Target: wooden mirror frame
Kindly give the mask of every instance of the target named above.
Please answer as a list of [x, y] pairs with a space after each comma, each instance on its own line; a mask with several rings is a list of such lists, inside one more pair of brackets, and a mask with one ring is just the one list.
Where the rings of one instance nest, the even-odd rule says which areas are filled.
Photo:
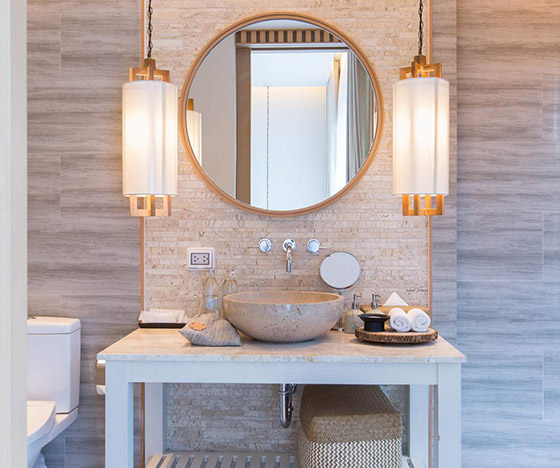
[[[249, 17], [234, 23], [215, 36], [196, 56], [188, 72], [182, 88], [179, 106], [179, 125], [182, 142], [193, 166], [206, 185], [223, 200], [241, 209], [251, 213], [272, 217], [293, 217], [316, 212], [330, 205], [341, 198], [361, 180], [373, 162], [383, 134], [384, 118], [384, 108], [381, 87], [374, 69], [363, 52], [353, 40], [337, 28], [317, 18], [305, 14], [286, 12], [274, 12], [261, 14]], [[309, 23], [327, 31], [341, 40], [353, 51], [363, 64], [373, 85], [377, 103], [378, 122], [374, 140], [365, 162], [356, 175], [339, 191], [330, 197], [316, 204], [304, 208], [293, 210], [268, 210], [252, 206], [229, 195], [216, 184], [205, 171], [196, 158], [189, 140], [186, 119], [186, 111], [189, 91], [196, 75], [202, 63], [212, 50], [223, 40], [240, 29], [256, 23], [270, 20], [291, 20]]]

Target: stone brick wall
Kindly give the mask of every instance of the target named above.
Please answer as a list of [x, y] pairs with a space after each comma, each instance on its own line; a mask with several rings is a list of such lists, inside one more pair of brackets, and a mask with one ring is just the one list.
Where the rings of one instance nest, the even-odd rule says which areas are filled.
[[[172, 81], [180, 87], [195, 55], [214, 35], [233, 22], [258, 13], [283, 10], [309, 14], [334, 25], [354, 39], [363, 50], [378, 74], [385, 104], [385, 128], [376, 159], [368, 172], [352, 191], [336, 203], [314, 214], [285, 219], [266, 218], [242, 211], [224, 202], [204, 185], [194, 171], [181, 146], [180, 153], [179, 195], [174, 201], [173, 216], [167, 219], [149, 219], [146, 223], [146, 307], [185, 307], [192, 315], [197, 313], [204, 274], [186, 270], [186, 249], [191, 246], [207, 246], [216, 248], [218, 282], [222, 279], [228, 266], [234, 266], [240, 289], [307, 289], [326, 290], [317, 273], [320, 262], [330, 252], [324, 249], [318, 257], [305, 252], [305, 243], [314, 236], [331, 249], [352, 252], [361, 262], [363, 276], [358, 285], [346, 294], [349, 303], [352, 293], [360, 293], [366, 301], [373, 291], [386, 297], [395, 289], [411, 302], [427, 303], [428, 275], [427, 219], [423, 218], [402, 218], [399, 198], [391, 194], [392, 85], [398, 77], [398, 68], [408, 63], [416, 50], [417, 32], [417, 2], [413, 0], [349, 1], [341, 0], [284, 0], [280, 1], [218, 0], [204, 2], [188, 0], [155, 0], [154, 5], [154, 55], [160, 68], [170, 69]], [[170, 385], [168, 389], [168, 445], [170, 449], [294, 450], [297, 419], [290, 430], [281, 429], [277, 414], [276, 386], [206, 385]], [[281, 242], [288, 237], [294, 238], [298, 244], [292, 274], [286, 273]], [[264, 255], [255, 248], [259, 239], [265, 235], [273, 241], [273, 251]], [[397, 387], [390, 391], [396, 404], [402, 407], [403, 391]]]

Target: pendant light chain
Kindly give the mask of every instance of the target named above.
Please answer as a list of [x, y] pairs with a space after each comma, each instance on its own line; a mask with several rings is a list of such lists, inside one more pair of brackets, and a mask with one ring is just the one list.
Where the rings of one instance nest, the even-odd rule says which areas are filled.
[[423, 45], [423, 25], [424, 27], [423, 18], [423, 0], [420, 0], [419, 3], [418, 16], [419, 14], [419, 27], [418, 40], [419, 38], [418, 45], [418, 55], [422, 55]]
[[147, 15], [148, 17], [148, 28], [147, 26], [148, 37], [147, 58], [151, 59], [152, 50], [153, 46], [152, 39], [153, 26], [152, 23], [152, 15], [153, 11], [152, 4], [152, 0], [149, 0], [148, 3]]

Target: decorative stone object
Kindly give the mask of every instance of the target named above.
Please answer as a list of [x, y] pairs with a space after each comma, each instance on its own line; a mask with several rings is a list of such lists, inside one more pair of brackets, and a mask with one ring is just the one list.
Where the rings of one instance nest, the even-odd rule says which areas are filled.
[[241, 346], [242, 342], [237, 330], [226, 320], [220, 319], [213, 314], [199, 314], [188, 321], [185, 326], [179, 332], [194, 345], [207, 346]]

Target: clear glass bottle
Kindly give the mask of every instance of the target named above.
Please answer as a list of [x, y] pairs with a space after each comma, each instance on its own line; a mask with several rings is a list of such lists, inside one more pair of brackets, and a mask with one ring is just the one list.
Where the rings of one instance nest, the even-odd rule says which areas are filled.
[[220, 302], [220, 292], [218, 283], [215, 277], [215, 274], [213, 270], [209, 270], [208, 275], [204, 282], [203, 287], [203, 291], [201, 309], [201, 314], [209, 313], [213, 313], [217, 316], [219, 316]]
[[220, 318], [226, 318], [225, 310], [224, 297], [231, 294], [238, 292], [238, 286], [236, 281], [234, 277], [234, 268], [227, 268], [227, 278], [223, 281], [222, 286], [221, 292], [222, 296], [221, 305]]

